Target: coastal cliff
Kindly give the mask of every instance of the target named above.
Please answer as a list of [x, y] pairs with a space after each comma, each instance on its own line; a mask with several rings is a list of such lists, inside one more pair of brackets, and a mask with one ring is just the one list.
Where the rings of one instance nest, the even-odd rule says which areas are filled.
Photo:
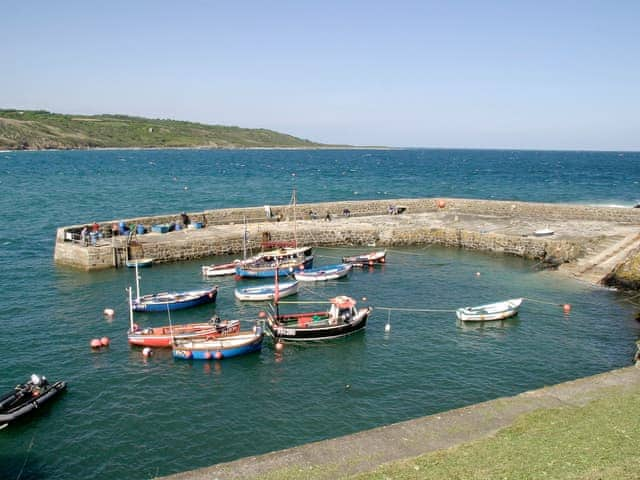
[[318, 148], [327, 146], [307, 140], [265, 129], [251, 129], [232, 126], [212, 125], [164, 119], [152, 119], [119, 115], [69, 115], [52, 113], [42, 110], [36, 111], [0, 110], [0, 150], [84, 149], [89, 148], [285, 148]]

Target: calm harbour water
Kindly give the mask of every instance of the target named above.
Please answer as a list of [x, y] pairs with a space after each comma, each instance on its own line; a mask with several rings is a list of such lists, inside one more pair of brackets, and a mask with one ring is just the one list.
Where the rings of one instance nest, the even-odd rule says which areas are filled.
[[[179, 150], [144, 151], [0, 152], [0, 205], [4, 214], [0, 238], [3, 293], [0, 392], [7, 391], [34, 372], [69, 381], [69, 391], [36, 418], [0, 431], [0, 478], [43, 479], [74, 478], [139, 479], [195, 468], [388, 424], [629, 365], [640, 330], [635, 307], [624, 293], [590, 287], [535, 268], [535, 263], [512, 257], [435, 248], [393, 249], [384, 269], [354, 271], [347, 280], [303, 288], [298, 300], [322, 300], [339, 293], [352, 295], [374, 306], [450, 310], [446, 312], [410, 313], [374, 311], [366, 332], [339, 341], [288, 347], [279, 355], [268, 340], [260, 354], [211, 363], [173, 361], [170, 352], [157, 351], [149, 360], [127, 345], [126, 287], [134, 281], [131, 269], [87, 273], [54, 266], [52, 259], [55, 228], [63, 225], [222, 207], [287, 204], [294, 186], [301, 202], [376, 198], [459, 197], [632, 206], [640, 201], [640, 153], [440, 150], [236, 151]], [[519, 296], [574, 307], [568, 316], [556, 305], [525, 301], [519, 316], [507, 322], [470, 327], [457, 324], [453, 308]], [[143, 292], [194, 288], [210, 283], [199, 276], [200, 261], [156, 266], [141, 271]], [[256, 318], [260, 306], [237, 303], [233, 297], [234, 279], [217, 279], [221, 291], [216, 305], [171, 314], [174, 322], [200, 321], [215, 313], [228, 318]], [[316, 265], [334, 263], [341, 255], [355, 250], [317, 249]], [[90, 351], [88, 340], [105, 335], [111, 337], [112, 346], [99, 352]], [[139, 315], [138, 324], [165, 324], [166, 316]], [[108, 323], [101, 314], [106, 306], [116, 309], [116, 318]]]

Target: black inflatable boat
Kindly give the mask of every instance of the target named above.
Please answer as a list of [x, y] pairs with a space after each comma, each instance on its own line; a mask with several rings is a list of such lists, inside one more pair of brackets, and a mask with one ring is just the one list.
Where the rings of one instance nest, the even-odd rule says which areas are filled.
[[46, 378], [34, 374], [28, 382], [17, 385], [11, 392], [0, 397], [0, 429], [6, 427], [9, 423], [18, 419], [35, 411], [42, 406], [53, 399], [66, 388], [66, 382], [59, 381], [52, 384], [48, 382]]

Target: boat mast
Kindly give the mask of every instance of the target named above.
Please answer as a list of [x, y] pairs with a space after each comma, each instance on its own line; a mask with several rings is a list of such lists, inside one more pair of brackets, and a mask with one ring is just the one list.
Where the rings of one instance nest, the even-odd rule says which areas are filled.
[[243, 260], [247, 260], [247, 239], [248, 235], [247, 226], [246, 216], [243, 216], [244, 227], [243, 238]]
[[129, 311], [130, 327], [130, 331], [133, 332], [134, 330], [133, 312], [132, 299], [132, 288], [130, 285], [127, 289], [129, 297]]
[[139, 300], [140, 298], [140, 286], [139, 281], [140, 279], [138, 267], [138, 263], [136, 260], [135, 267], [136, 287], [136, 299]]
[[294, 187], [292, 195], [293, 212], [294, 234], [294, 247], [298, 248], [297, 236], [297, 232], [296, 211], [296, 191]]

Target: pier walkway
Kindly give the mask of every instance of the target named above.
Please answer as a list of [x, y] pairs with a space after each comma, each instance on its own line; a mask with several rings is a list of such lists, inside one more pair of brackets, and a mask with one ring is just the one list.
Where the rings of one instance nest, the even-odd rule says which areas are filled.
[[[256, 252], [265, 236], [274, 241], [291, 241], [295, 229], [299, 242], [307, 245], [370, 248], [380, 248], [398, 246], [435, 245], [516, 255], [559, 266], [560, 271], [581, 280], [596, 284], [621, 262], [640, 250], [640, 209], [557, 204], [441, 198], [333, 202], [297, 205], [297, 214], [288, 205], [268, 207], [274, 214], [266, 219], [264, 207], [211, 210], [188, 214], [204, 228], [192, 228], [160, 234], [158, 226], [168, 226], [180, 220], [178, 214], [125, 220], [127, 224], [142, 226], [147, 233], [136, 235], [132, 242], [129, 236], [110, 237], [111, 226], [119, 221], [102, 222], [101, 238], [93, 244], [74, 241], [83, 225], [58, 228], [54, 260], [59, 264], [89, 270], [121, 266], [125, 258], [132, 259], [150, 257], [157, 263], [203, 258], [218, 255], [240, 255], [243, 249], [244, 219], [248, 221], [248, 248]], [[550, 236], [537, 236], [535, 232], [542, 229], [554, 231]], [[388, 213], [392, 204], [404, 213], [392, 215]], [[317, 212], [319, 218], [311, 219], [310, 212]], [[322, 220], [330, 213], [330, 221]]]

